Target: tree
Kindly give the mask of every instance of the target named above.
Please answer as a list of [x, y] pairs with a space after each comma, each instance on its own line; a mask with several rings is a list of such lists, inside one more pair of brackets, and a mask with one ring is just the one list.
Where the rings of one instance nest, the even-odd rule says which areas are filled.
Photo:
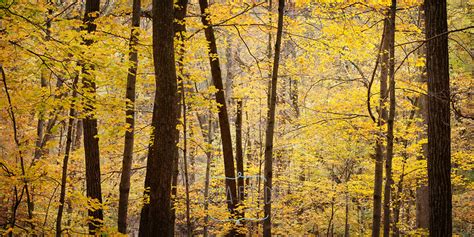
[[[178, 58], [177, 59], [177, 73], [178, 79], [180, 86], [178, 93], [179, 100], [179, 104], [183, 107], [183, 128], [186, 127], [186, 123], [184, 117], [186, 102], [185, 104], [184, 84], [185, 76], [184, 65], [185, 43], [186, 24], [184, 19], [186, 15], [187, 9], [188, 0], [179, 0], [177, 3], [174, 14], [175, 18], [174, 27], [176, 37], [175, 44]], [[172, 194], [173, 200], [171, 201], [172, 205], [172, 229], [174, 229], [176, 220], [176, 214], [175, 201], [177, 193], [178, 180], [179, 170], [179, 152], [180, 151], [176, 150], [175, 159], [173, 166], [172, 189]], [[179, 108], [177, 117], [181, 119], [181, 110]], [[186, 159], [185, 151], [183, 151], [183, 159]], [[183, 135], [187, 132], [183, 129]], [[190, 224], [188, 220], [188, 230], [190, 226]], [[187, 203], [189, 198], [187, 193]], [[182, 140], [185, 140], [184, 135]], [[186, 209], [189, 209], [188, 204]], [[185, 166], [187, 167], [187, 163]]]
[[279, 0], [278, 11], [278, 22], [273, 65], [272, 73], [271, 88], [270, 94], [268, 116], [265, 140], [264, 183], [264, 212], [263, 235], [267, 237], [271, 236], [271, 227], [272, 223], [271, 219], [272, 183], [273, 169], [272, 165], [273, 157], [273, 142], [275, 122], [276, 105], [278, 74], [280, 59], [280, 54], [283, 29], [283, 24], [284, 8], [285, 0]]
[[224, 92], [223, 83], [219, 59], [218, 56], [216, 41], [212, 24], [210, 18], [207, 0], [199, 0], [200, 9], [202, 14], [201, 19], [202, 22], [205, 27], [205, 35], [209, 48], [209, 52], [208, 52], [213, 84], [217, 90], [215, 94], [216, 101], [219, 105], [218, 116], [219, 124], [221, 135], [223, 155], [224, 156], [225, 182], [227, 198], [227, 206], [230, 212], [233, 214], [238, 202], [235, 178], [235, 170], [232, 146], [232, 141], [229, 122], [226, 102]]
[[127, 234], [127, 224], [128, 204], [130, 189], [130, 180], [133, 157], [135, 122], [135, 96], [138, 61], [138, 55], [137, 48], [140, 24], [141, 6], [141, 0], [133, 0], [132, 15], [132, 21], [129, 46], [129, 60], [131, 64], [128, 70], [127, 79], [126, 98], [129, 102], [127, 100], [126, 111], [126, 123], [129, 127], [125, 134], [124, 150], [123, 153], [122, 170], [119, 193], [120, 192], [118, 212], [118, 229], [120, 233]]
[[383, 206], [384, 212], [383, 216], [384, 224], [384, 236], [388, 237], [390, 236], [391, 212], [391, 191], [393, 182], [392, 173], [392, 163], [394, 151], [394, 125], [396, 101], [395, 88], [395, 32], [396, 0], [392, 0], [392, 3], [389, 11], [390, 15], [389, 19], [387, 39], [389, 51], [389, 111], [387, 123], [387, 145], [385, 169], [386, 173], [385, 177], [384, 200]]
[[452, 202], [451, 179], [451, 153], [450, 98], [449, 59], [448, 49], [447, 6], [446, 1], [426, 0], [424, 4], [425, 10], [426, 24], [427, 64], [426, 62], [428, 82], [428, 175], [430, 220], [429, 228], [430, 236], [452, 236]]
[[[376, 154], [375, 155], [375, 171], [374, 182], [373, 205], [372, 230], [372, 236], [376, 237], [380, 236], [380, 230], [382, 211], [382, 193], [383, 177], [384, 151], [384, 145], [382, 139], [382, 134], [378, 134], [375, 147]], [[381, 129], [387, 120], [388, 116], [385, 104], [387, 100], [387, 82], [389, 58], [388, 45], [388, 27], [389, 22], [386, 17], [384, 20], [384, 27], [381, 44], [381, 54], [380, 62], [381, 66], [380, 77], [380, 88], [379, 111], [379, 116], [377, 121], [377, 125], [379, 129], [379, 133], [382, 133]]]
[[153, 236], [159, 233], [164, 236], [172, 236], [173, 234], [171, 215], [171, 184], [173, 172], [173, 165], [177, 147], [178, 131], [176, 127], [178, 123], [178, 103], [177, 80], [174, 53], [174, 31], [173, 27], [174, 17], [173, 0], [167, 0], [165, 1], [153, 0], [153, 52], [156, 86], [152, 120], [153, 132], [148, 153], [147, 168], [145, 180], [145, 188], [149, 188], [149, 204], [143, 207], [141, 215], [140, 226], [140, 236]]
[[[87, 197], [90, 198], [92, 203], [98, 203], [93, 207], [89, 207], [88, 213], [92, 219], [89, 224], [89, 233], [94, 235], [101, 226], [103, 218], [102, 199], [100, 162], [99, 141], [98, 135], [97, 120], [95, 112], [95, 102], [96, 84], [91, 73], [94, 69], [94, 65], [85, 63], [83, 66], [82, 74], [83, 90], [89, 93], [93, 97], [89, 104], [86, 105], [85, 110], [86, 115], [83, 120], [84, 144], [86, 171], [86, 175]], [[100, 0], [87, 0], [86, 3], [84, 19], [83, 21], [85, 25], [83, 29], [89, 34], [94, 32], [97, 27], [94, 21], [99, 15]], [[89, 38], [84, 39], [84, 44], [88, 46], [92, 45], [94, 41]]]

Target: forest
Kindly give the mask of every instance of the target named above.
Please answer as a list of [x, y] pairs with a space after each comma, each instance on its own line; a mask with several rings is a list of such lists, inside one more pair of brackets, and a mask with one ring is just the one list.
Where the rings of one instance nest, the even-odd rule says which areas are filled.
[[474, 158], [473, 1], [467, 0], [0, 0], [0, 169], [0, 235], [5, 236], [289, 236], [433, 236], [437, 237], [470, 236], [474, 233]]

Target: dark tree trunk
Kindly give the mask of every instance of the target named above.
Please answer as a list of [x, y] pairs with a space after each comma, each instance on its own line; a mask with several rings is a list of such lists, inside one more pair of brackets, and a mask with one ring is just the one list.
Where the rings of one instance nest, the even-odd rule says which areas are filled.
[[[242, 117], [243, 103], [242, 99], [237, 100], [236, 122], [235, 126], [236, 132], [236, 152], [237, 174], [237, 179], [238, 177], [237, 184], [237, 191], [238, 197], [240, 202], [243, 202], [245, 196], [244, 181], [244, 165], [243, 156], [242, 129]], [[244, 215], [243, 211], [241, 215]]]
[[[59, 237], [61, 236], [62, 228], [62, 217], [65, 203], [65, 199], [67, 182], [67, 171], [68, 163], [72, 146], [72, 139], [73, 139], [72, 135], [74, 122], [76, 114], [75, 105], [74, 103], [71, 103], [71, 107], [69, 111], [69, 118], [67, 126], [66, 144], [64, 157], [63, 160], [62, 173], [61, 180], [60, 195], [59, 204], [56, 222], [56, 236]], [[72, 97], [74, 101], [77, 96], [76, 86], [78, 82], [79, 76], [75, 76], [72, 87], [73, 88]]]
[[238, 202], [236, 191], [235, 170], [233, 155], [232, 142], [229, 122], [226, 103], [220, 66], [214, 31], [210, 21], [210, 16], [208, 10], [208, 4], [207, 0], [199, 0], [199, 3], [202, 16], [202, 22], [205, 27], [205, 36], [209, 46], [209, 59], [211, 67], [212, 80], [215, 88], [217, 89], [216, 95], [216, 102], [220, 104], [218, 113], [224, 160], [224, 166], [226, 179], [225, 183], [226, 187], [227, 201], [227, 207], [232, 214]]
[[447, 237], [452, 235], [452, 211], [451, 168], [450, 103], [449, 63], [447, 25], [447, 11], [446, 0], [425, 0], [426, 33], [427, 45], [427, 61], [428, 91], [428, 175], [429, 197], [430, 220], [429, 229], [430, 235], [435, 237], [440, 236]]
[[382, 209], [382, 191], [383, 181], [384, 145], [382, 139], [382, 128], [388, 117], [385, 105], [387, 98], [387, 87], [388, 67], [389, 57], [387, 36], [388, 32], [389, 22], [387, 18], [384, 21], [384, 29], [382, 37], [381, 48], [382, 55], [380, 61], [381, 66], [380, 85], [379, 115], [377, 123], [379, 133], [376, 141], [375, 148], [376, 152], [375, 157], [375, 170], [374, 185], [373, 204], [372, 235], [374, 237], [379, 237], [380, 233]]
[[149, 204], [142, 209], [139, 234], [142, 236], [155, 236], [158, 234], [162, 236], [172, 236], [174, 232], [172, 228], [171, 195], [171, 188], [173, 172], [173, 166], [177, 149], [178, 131], [176, 127], [178, 123], [178, 95], [176, 70], [174, 54], [174, 15], [173, 0], [153, 0], [153, 51], [156, 87], [152, 123], [154, 129], [152, 137], [152, 142], [149, 149], [145, 182], [145, 187], [150, 189]]
[[127, 234], [127, 224], [128, 204], [130, 188], [131, 168], [132, 167], [133, 155], [135, 120], [135, 87], [137, 75], [138, 59], [138, 55], [137, 48], [140, 23], [141, 5], [141, 0], [133, 0], [132, 21], [132, 27], [130, 36], [129, 47], [130, 52], [129, 55], [129, 61], [131, 65], [128, 70], [126, 94], [127, 103], [126, 108], [126, 123], [129, 127], [125, 133], [125, 138], [122, 167], [122, 171], [119, 190], [120, 194], [119, 198], [118, 217], [118, 231], [123, 234]]
[[[184, 72], [184, 66], [183, 62], [185, 50], [184, 42], [185, 38], [186, 26], [184, 20], [187, 10], [188, 0], [178, 0], [177, 5], [178, 6], [175, 10], [174, 15], [175, 19], [174, 28], [177, 38], [177, 42], [175, 40], [178, 59], [177, 60], [178, 80], [183, 81], [185, 77]], [[174, 199], [177, 194], [177, 188], [179, 171], [178, 167], [179, 163], [179, 152], [177, 149], [174, 158], [175, 161], [172, 168], [173, 169], [172, 186], [171, 192], [172, 198], [171, 203], [172, 211], [172, 228], [174, 232], [176, 218], [176, 211], [174, 207]], [[178, 119], [181, 117], [181, 110], [179, 110], [177, 115]], [[183, 93], [182, 89], [177, 92], [179, 93]]]
[[264, 178], [264, 210], [263, 235], [267, 237], [271, 236], [271, 200], [272, 182], [273, 170], [272, 166], [273, 152], [273, 142], [275, 122], [277, 87], [278, 73], [280, 56], [281, 42], [283, 30], [283, 22], [284, 8], [285, 0], [279, 0], [278, 11], [278, 23], [275, 47], [272, 75], [268, 115], [265, 144]]
[[385, 167], [385, 177], [384, 200], [383, 202], [384, 210], [383, 214], [384, 232], [383, 231], [385, 237], [389, 237], [390, 233], [391, 215], [391, 187], [393, 182], [392, 173], [392, 164], [394, 141], [394, 123], [396, 102], [395, 93], [395, 50], [394, 46], [395, 40], [395, 27], [396, 5], [396, 0], [392, 0], [392, 4], [390, 8], [390, 13], [388, 31], [387, 37], [389, 52], [389, 113], [387, 123], [387, 147]]
[[[86, 181], [87, 197], [95, 202], [102, 204], [101, 187], [100, 156], [99, 149], [99, 142], [97, 124], [97, 119], [95, 116], [95, 107], [94, 103], [95, 98], [93, 98], [91, 104], [85, 106], [84, 110], [86, 114], [83, 120], [84, 143], [84, 147], [86, 171]], [[85, 27], [83, 28], [89, 33], [96, 31], [96, 25], [94, 21], [98, 16], [99, 12], [100, 0], [87, 0], [86, 4], [84, 20]], [[90, 70], [94, 70], [94, 65], [87, 65], [83, 65], [83, 89], [95, 97], [96, 89], [96, 84], [89, 71]], [[89, 223], [89, 233], [93, 234], [101, 227], [103, 218], [103, 211], [101, 207], [94, 210], [89, 209], [88, 212], [89, 218], [92, 218]], [[94, 40], [88, 39], [84, 39], [84, 44], [88, 46], [92, 44]]]

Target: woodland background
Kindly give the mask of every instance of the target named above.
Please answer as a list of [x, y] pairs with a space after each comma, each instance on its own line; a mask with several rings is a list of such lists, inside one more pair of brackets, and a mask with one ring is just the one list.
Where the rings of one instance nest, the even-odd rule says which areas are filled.
[[[60, 0], [54, 1], [0, 0], [0, 13], [2, 88], [0, 95], [0, 224], [3, 234], [24, 234], [28, 232], [50, 235], [57, 229], [57, 213], [60, 206], [64, 208], [60, 230], [63, 234], [76, 235], [88, 233], [88, 210], [103, 209], [102, 233], [118, 234], [117, 221], [125, 135], [131, 129], [126, 120], [126, 111], [134, 111], [134, 138], [127, 223], [127, 233], [138, 233], [143, 196], [155, 90], [152, 44], [151, 0], [142, 0], [138, 24], [132, 29], [132, 2], [128, 0], [103, 0], [95, 22], [96, 31], [83, 30], [85, 1]], [[285, 3], [276, 104], [276, 115], [273, 151], [272, 234], [288, 236], [317, 235], [369, 235], [372, 231], [375, 156], [377, 140], [381, 137], [385, 144], [386, 124], [377, 125], [368, 113], [368, 101], [374, 117], [379, 118], [380, 106], [388, 108], [388, 101], [380, 104], [380, 69], [373, 70], [379, 57], [384, 24], [391, 1], [330, 1], [290, 0]], [[216, 39], [220, 63], [234, 151], [242, 161], [247, 196], [240, 207], [246, 218], [237, 229], [251, 235], [261, 234], [262, 221], [253, 221], [263, 217], [263, 180], [265, 136], [279, 4], [260, 1], [217, 1], [210, 1], [209, 13]], [[221, 235], [231, 228], [228, 218], [224, 188], [224, 160], [222, 155], [215, 87], [212, 82], [206, 40], [198, 2], [190, 0], [182, 24], [187, 28], [181, 38], [177, 37], [178, 71], [180, 94], [179, 157], [174, 204], [176, 233], [212, 234]], [[421, 0], [404, 0], [397, 3], [395, 34], [396, 103], [391, 192], [392, 228], [404, 235], [426, 234], [428, 213], [420, 208], [427, 203], [427, 174], [424, 147], [427, 141], [422, 97], [427, 93], [424, 51], [424, 19]], [[448, 30], [465, 29], [449, 34], [451, 94], [453, 233], [466, 236], [473, 232], [474, 217], [473, 126], [472, 1], [448, 0]], [[83, 120], [88, 117], [97, 119], [100, 160], [100, 180], [102, 203], [87, 198], [86, 191], [86, 169], [84, 161]], [[126, 96], [129, 71], [134, 64], [128, 54], [135, 49], [138, 57], [134, 107]], [[78, 75], [85, 75], [96, 84], [96, 91], [91, 90]], [[69, 153], [67, 170], [63, 172], [65, 153]], [[135, 45], [130, 46], [131, 31], [136, 37]]]

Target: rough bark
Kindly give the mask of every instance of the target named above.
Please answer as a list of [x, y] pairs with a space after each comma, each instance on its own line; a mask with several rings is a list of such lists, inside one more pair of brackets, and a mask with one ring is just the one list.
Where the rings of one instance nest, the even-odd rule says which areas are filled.
[[227, 197], [227, 207], [232, 214], [238, 202], [236, 191], [235, 171], [233, 155], [232, 142], [229, 122], [226, 102], [225, 98], [222, 78], [220, 65], [214, 32], [208, 10], [208, 4], [207, 0], [199, 0], [199, 3], [202, 16], [201, 18], [202, 22], [205, 27], [205, 35], [209, 48], [209, 59], [211, 67], [211, 71], [213, 84], [217, 91], [215, 94], [216, 98], [216, 101], [219, 105], [218, 117], [221, 136], [224, 161], [224, 171], [226, 178], [225, 182]]
[[152, 126], [154, 129], [148, 154], [147, 167], [145, 181], [145, 187], [150, 189], [149, 194], [149, 204], [143, 207], [141, 215], [139, 236], [154, 236], [158, 233], [162, 236], [172, 236], [174, 232], [172, 228], [171, 195], [171, 189], [173, 170], [173, 165], [177, 148], [178, 131], [176, 127], [178, 123], [178, 114], [179, 108], [178, 103], [177, 80], [174, 53], [174, 28], [173, 24], [174, 20], [173, 0], [153, 0], [153, 51], [156, 89], [152, 120]]
[[448, 46], [447, 23], [447, 11], [446, 0], [425, 0], [426, 31], [427, 47], [427, 59], [426, 61], [428, 81], [428, 175], [430, 220], [429, 221], [429, 229], [430, 235], [435, 237], [440, 236], [447, 237], [452, 235], [452, 212], [451, 167], [450, 104], [449, 61]]
[[394, 144], [394, 123], [396, 102], [395, 93], [395, 50], [394, 46], [395, 40], [395, 27], [396, 5], [396, 0], [392, 0], [392, 4], [390, 8], [390, 13], [388, 31], [387, 37], [389, 52], [389, 113], [387, 123], [387, 147], [385, 167], [385, 185], [384, 189], [383, 212], [383, 229], [384, 227], [383, 234], [385, 237], [389, 237], [390, 233], [391, 215], [391, 187], [393, 182], [392, 173], [392, 164]]
[[266, 134], [265, 140], [264, 169], [264, 210], [263, 235], [267, 237], [271, 236], [271, 198], [272, 182], [273, 170], [272, 166], [273, 152], [273, 142], [275, 122], [277, 88], [278, 74], [280, 55], [282, 34], [283, 30], [284, 0], [279, 0], [278, 11], [278, 22], [273, 65], [270, 96]]
[[136, 97], [135, 88], [137, 75], [138, 59], [138, 55], [137, 48], [140, 23], [141, 5], [141, 0], [133, 0], [132, 17], [132, 21], [129, 45], [129, 61], [131, 65], [128, 70], [126, 93], [127, 104], [126, 109], [126, 123], [129, 127], [125, 133], [125, 137], [122, 166], [122, 170], [119, 188], [120, 195], [119, 196], [118, 219], [118, 231], [123, 234], [127, 234], [127, 220], [130, 185], [131, 171], [133, 159], [134, 133], [135, 125], [135, 95]]
[[[83, 76], [82, 80], [83, 84], [83, 89], [92, 95], [92, 101], [90, 104], [86, 105], [84, 110], [86, 114], [83, 120], [84, 146], [86, 173], [86, 184], [87, 196], [91, 201], [96, 202], [100, 205], [102, 204], [101, 185], [100, 161], [99, 144], [97, 124], [97, 119], [95, 116], [95, 107], [94, 103], [96, 90], [96, 85], [94, 80], [90, 71], [95, 69], [93, 65], [84, 64], [82, 72]], [[83, 28], [89, 33], [96, 31], [96, 25], [94, 21], [98, 16], [99, 12], [100, 0], [87, 0], [86, 4], [84, 20], [85, 27]], [[101, 207], [96, 209], [89, 208], [88, 213], [90, 219], [89, 226], [89, 233], [94, 234], [101, 227], [103, 218], [103, 211]], [[94, 43], [92, 39], [84, 39], [84, 44], [88, 46]]]

